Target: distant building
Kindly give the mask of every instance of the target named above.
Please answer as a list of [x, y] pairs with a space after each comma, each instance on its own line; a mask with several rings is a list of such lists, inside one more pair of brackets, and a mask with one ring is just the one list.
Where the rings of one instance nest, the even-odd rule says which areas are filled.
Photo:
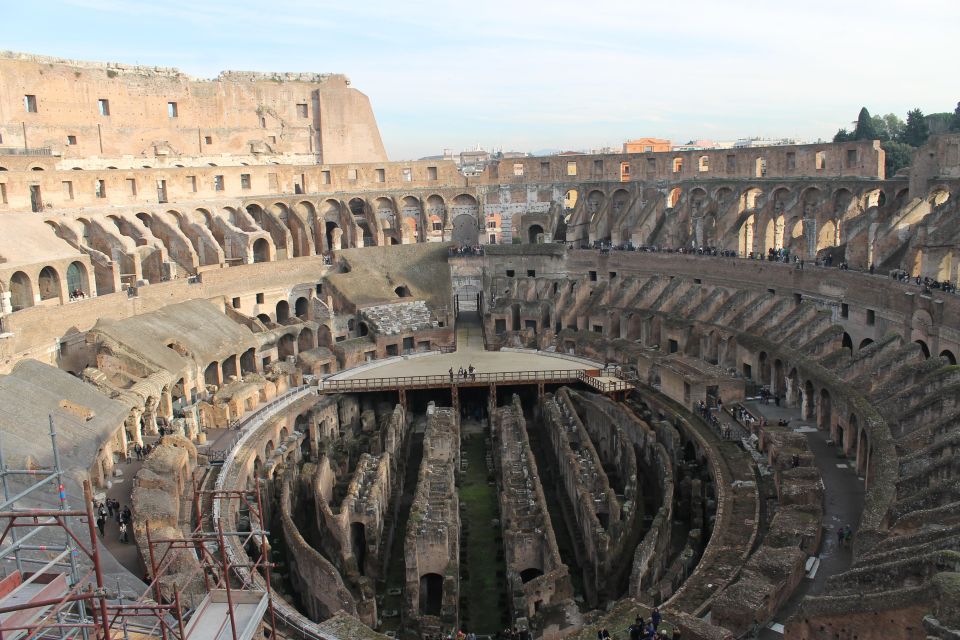
[[672, 144], [670, 140], [664, 139], [651, 138], [647, 137], [626, 141], [623, 145], [623, 153], [638, 153], [661, 152], [666, 152], [671, 151]]
[[706, 139], [699, 140], [693, 140], [681, 145], [674, 145], [672, 148], [673, 151], [690, 151], [712, 149], [729, 148], [733, 146], [733, 142], [727, 141], [717, 141]]
[[763, 147], [803, 144], [804, 142], [789, 138], [781, 138], [777, 139], [754, 137], [756, 138], [742, 138], [733, 143], [733, 148], [740, 148]]

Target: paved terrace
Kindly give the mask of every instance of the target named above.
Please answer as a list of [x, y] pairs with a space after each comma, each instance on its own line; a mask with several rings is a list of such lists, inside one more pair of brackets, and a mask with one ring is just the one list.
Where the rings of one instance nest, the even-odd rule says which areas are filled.
[[[464, 313], [457, 320], [457, 352], [394, 358], [370, 363], [327, 377], [320, 385], [320, 391], [332, 393], [372, 391], [405, 388], [437, 388], [453, 386], [488, 386], [492, 384], [565, 384], [583, 382], [598, 391], [607, 393], [626, 390], [632, 386], [617, 377], [603, 374], [601, 365], [596, 362], [563, 354], [553, 354], [523, 350], [501, 351], [485, 351], [477, 313]], [[473, 365], [474, 375], [458, 376], [459, 369]]]

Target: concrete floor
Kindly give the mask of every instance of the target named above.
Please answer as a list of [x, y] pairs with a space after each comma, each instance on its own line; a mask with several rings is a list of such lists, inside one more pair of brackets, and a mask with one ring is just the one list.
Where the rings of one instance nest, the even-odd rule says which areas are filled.
[[[837, 528], [850, 524], [855, 535], [864, 505], [864, 481], [856, 475], [855, 461], [840, 456], [838, 447], [828, 443], [830, 436], [828, 432], [817, 430], [815, 424], [800, 420], [799, 408], [778, 407], [772, 404], [764, 405], [757, 402], [746, 402], [746, 407], [756, 414], [763, 414], [769, 423], [774, 423], [783, 417], [789, 421], [789, 427], [804, 433], [825, 487], [824, 513], [823, 524], [824, 529], [819, 556], [821, 564], [814, 578], [805, 578], [795, 592], [774, 617], [774, 623], [785, 624], [798, 609], [804, 596], [823, 593], [826, 581], [830, 576], [848, 570], [852, 562], [852, 550], [839, 546], [836, 535]], [[757, 637], [763, 639], [779, 640], [784, 635], [767, 627], [761, 630]]]

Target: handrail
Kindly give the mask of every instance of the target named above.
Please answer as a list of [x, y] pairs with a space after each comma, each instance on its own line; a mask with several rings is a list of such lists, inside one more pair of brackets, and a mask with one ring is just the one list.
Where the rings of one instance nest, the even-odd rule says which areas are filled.
[[542, 382], [563, 380], [567, 381], [578, 380], [583, 370], [577, 369], [560, 369], [556, 370], [525, 371], [467, 374], [463, 376], [456, 374], [434, 374], [410, 376], [398, 376], [333, 380], [325, 380], [320, 387], [321, 391], [393, 389], [398, 387], [419, 386], [454, 386], [514, 382]]

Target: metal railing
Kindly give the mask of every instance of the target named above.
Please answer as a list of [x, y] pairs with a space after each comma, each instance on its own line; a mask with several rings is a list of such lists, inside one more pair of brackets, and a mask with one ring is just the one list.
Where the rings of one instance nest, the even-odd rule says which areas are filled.
[[360, 379], [326, 380], [320, 386], [321, 392], [349, 392], [385, 390], [414, 387], [420, 388], [493, 384], [557, 383], [582, 381], [602, 391], [613, 391], [628, 388], [628, 384], [622, 381], [606, 382], [599, 380], [594, 377], [600, 370], [568, 369], [557, 369], [553, 370], [503, 372], [491, 373], [474, 373], [461, 376], [457, 374], [437, 374], [414, 376], [396, 376]]

